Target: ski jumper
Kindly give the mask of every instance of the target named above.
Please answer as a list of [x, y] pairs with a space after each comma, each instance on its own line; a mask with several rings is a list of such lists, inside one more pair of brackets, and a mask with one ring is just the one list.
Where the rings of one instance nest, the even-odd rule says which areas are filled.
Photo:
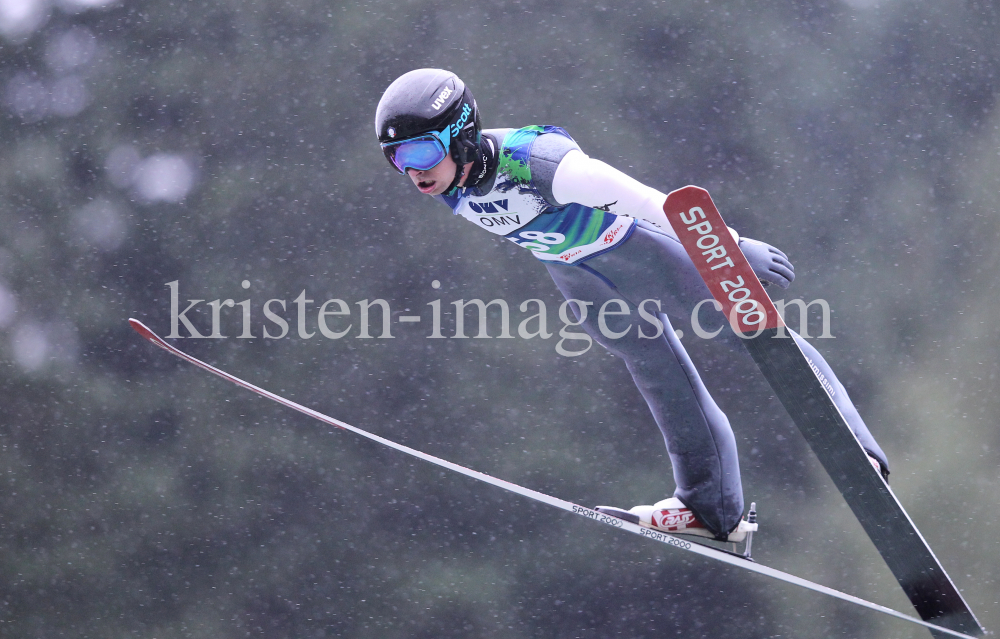
[[[642, 184], [602, 162], [585, 156], [566, 131], [553, 126], [531, 126], [518, 129], [485, 130], [483, 143], [492, 145], [496, 159], [476, 188], [459, 189], [437, 198], [468, 220], [531, 251], [543, 263], [564, 297], [593, 305], [570, 304], [589, 336], [624, 361], [664, 437], [676, 484], [675, 495], [716, 535], [725, 535], [737, 526], [744, 507], [736, 443], [729, 421], [708, 392], [684, 346], [671, 327], [669, 318], [688, 319], [696, 305], [712, 296], [661, 211], [667, 196]], [[830, 384], [832, 396], [864, 448], [887, 467], [884, 455], [825, 359], [801, 337], [788, 331]], [[652, 325], [641, 318], [637, 305], [648, 299], [661, 301], [662, 335], [650, 339]], [[729, 325], [712, 304], [705, 304], [702, 317], [713, 315], [714, 326]], [[744, 353], [737, 336], [729, 328], [719, 334], [733, 349]], [[601, 328], [597, 313], [608, 300], [622, 300], [612, 304]]]

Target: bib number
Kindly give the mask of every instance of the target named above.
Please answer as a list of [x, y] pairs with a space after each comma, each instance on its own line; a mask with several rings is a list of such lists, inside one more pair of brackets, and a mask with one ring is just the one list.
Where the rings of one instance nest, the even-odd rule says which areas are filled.
[[518, 238], [527, 241], [521, 242], [514, 240], [519, 246], [535, 251], [546, 251], [550, 250], [551, 246], [560, 244], [565, 241], [565, 235], [558, 233], [546, 233], [538, 231], [525, 231], [518, 234]]

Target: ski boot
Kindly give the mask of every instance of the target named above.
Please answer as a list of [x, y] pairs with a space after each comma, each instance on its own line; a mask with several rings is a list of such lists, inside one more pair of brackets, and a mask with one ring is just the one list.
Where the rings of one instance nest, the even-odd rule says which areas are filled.
[[885, 482], [888, 483], [889, 472], [888, 469], [883, 467], [880, 461], [876, 458], [874, 454], [866, 450], [869, 460], [871, 464], [879, 473], [882, 477]]
[[[671, 497], [651, 505], [640, 505], [627, 510], [606, 506], [596, 506], [595, 511], [622, 519], [631, 523], [674, 535], [691, 535], [717, 539], [715, 535], [696, 518], [693, 512], [689, 509], [676, 497]], [[736, 543], [743, 542], [749, 533], [757, 530], [759, 524], [741, 519], [736, 529], [729, 533], [726, 539], [718, 540]]]

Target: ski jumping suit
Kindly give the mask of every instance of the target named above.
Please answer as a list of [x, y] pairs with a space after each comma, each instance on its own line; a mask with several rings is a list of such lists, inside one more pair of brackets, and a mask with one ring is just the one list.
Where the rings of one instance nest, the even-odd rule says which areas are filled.
[[[483, 143], [492, 145], [493, 157], [477, 187], [457, 190], [437, 198], [468, 220], [529, 250], [542, 261], [564, 297], [584, 304], [571, 303], [578, 320], [586, 312], [582, 326], [595, 341], [623, 359], [665, 439], [676, 485], [675, 495], [716, 535], [724, 535], [736, 527], [744, 509], [736, 442], [728, 420], [710, 395], [667, 317], [688, 318], [698, 303], [712, 296], [661, 211], [667, 196], [586, 155], [563, 129], [550, 126], [530, 126], [519, 129], [484, 130]], [[789, 331], [829, 385], [828, 390], [864, 448], [887, 468], [887, 460], [825, 359], [803, 339]], [[646, 302], [645, 313], [655, 312], [664, 326], [663, 334], [651, 340], [653, 325], [641, 319], [637, 305], [648, 299], [661, 300], [661, 313]], [[712, 313], [713, 327], [725, 324], [723, 316], [708, 303], [701, 308]], [[609, 304], [602, 331], [597, 314], [608, 300], [623, 300]], [[720, 334], [739, 350], [739, 338], [729, 329]]]

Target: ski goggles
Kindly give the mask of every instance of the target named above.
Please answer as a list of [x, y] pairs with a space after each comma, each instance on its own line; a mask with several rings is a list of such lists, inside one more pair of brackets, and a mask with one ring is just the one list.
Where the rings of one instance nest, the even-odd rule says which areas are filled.
[[412, 168], [418, 171], [428, 170], [436, 166], [447, 157], [450, 143], [451, 132], [450, 126], [439, 132], [430, 132], [426, 134], [396, 142], [382, 143], [381, 147], [385, 156], [395, 167], [400, 173], [405, 173], [407, 169]]

